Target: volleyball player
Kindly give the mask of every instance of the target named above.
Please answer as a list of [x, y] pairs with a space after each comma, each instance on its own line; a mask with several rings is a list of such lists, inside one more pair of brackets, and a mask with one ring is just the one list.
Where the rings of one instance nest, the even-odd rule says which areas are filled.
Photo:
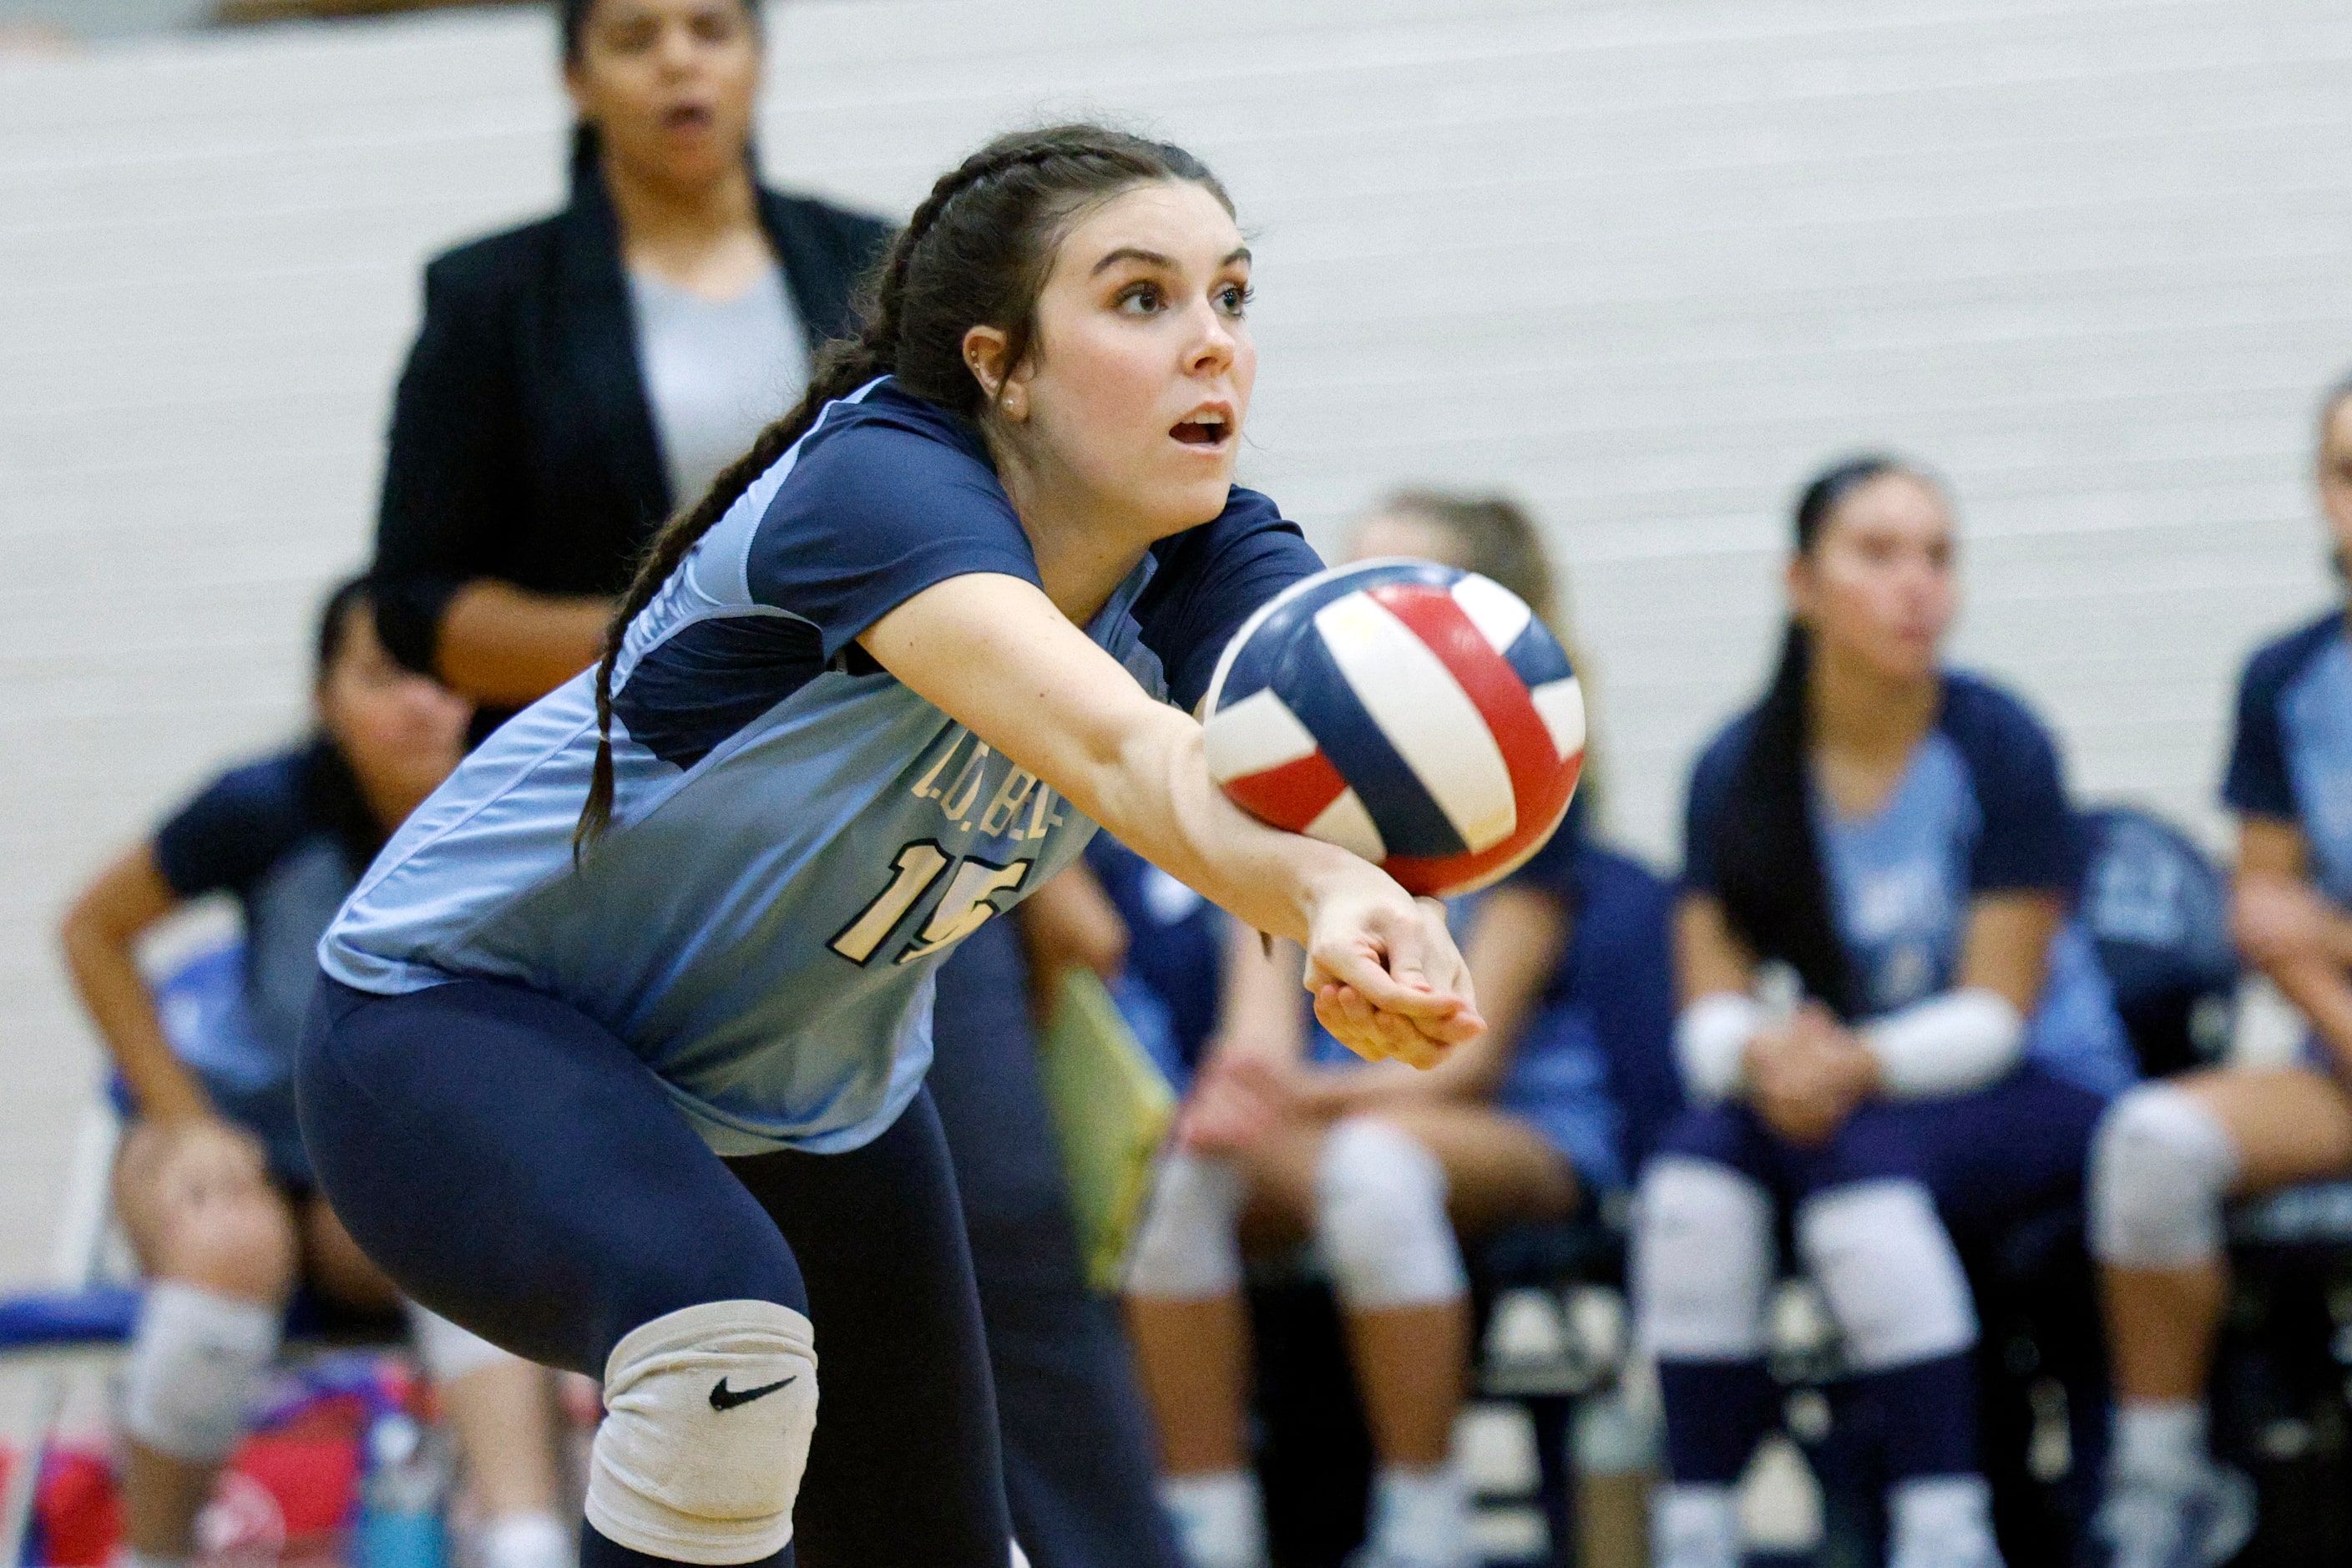
[[1441, 913], [1351, 855], [1251, 822], [1209, 783], [1192, 705], [1232, 629], [1316, 559], [1268, 501], [1230, 482], [1256, 363], [1244, 317], [1250, 263], [1222, 187], [1184, 152], [1077, 125], [1000, 138], [940, 179], [883, 260], [861, 337], [827, 349], [803, 401], [657, 538], [616, 618], [604, 663], [526, 710], [470, 757], [383, 852], [330, 932], [299, 1079], [302, 1121], [327, 1189], [361, 1245], [420, 1300], [522, 1355], [603, 1375], [607, 1411], [592, 1462], [583, 1557], [593, 1563], [782, 1561], [796, 1539], [829, 1568], [1000, 1568], [1010, 1553], [995, 1430], [965, 1245], [937, 1121], [923, 1092], [930, 967], [955, 943], [1076, 857], [1097, 820], [1254, 924], [1305, 943], [1319, 1016], [1357, 1049], [1427, 1064], [1482, 1027]]
[[[1643, 1181], [1637, 1212], [1635, 1288], [1642, 1335], [1660, 1365], [1671, 1479], [1654, 1510], [1658, 1561], [1667, 1568], [1731, 1568], [1739, 1552], [1733, 1488], [1778, 1406], [1762, 1357], [1777, 1212], [1788, 1211], [1798, 1247], [1842, 1328], [1857, 1415], [1884, 1436], [1893, 1568], [1986, 1568], [2000, 1562], [1976, 1447], [1973, 1302], [1952, 1239], [2074, 1195], [2101, 1106], [2132, 1074], [2126, 1041], [2087, 938], [2066, 920], [2078, 852], [2053, 742], [2020, 703], [1984, 681], [1941, 667], [1938, 648], [1954, 613], [1954, 523], [1937, 485], [1903, 464], [1873, 458], [1832, 468], [1802, 492], [1787, 584], [1793, 611], [1778, 674], [1759, 703], [1720, 733], [1696, 765], [1677, 941], [1685, 999], [1675, 1046], [1694, 1110], [1667, 1132]], [[1794, 971], [1805, 998], [1786, 1016], [1758, 998], [1765, 965]]]
[[[195, 1522], [222, 1462], [240, 1439], [263, 1373], [278, 1350], [287, 1300], [299, 1279], [325, 1303], [362, 1310], [397, 1306], [392, 1284], [359, 1252], [318, 1190], [295, 1119], [293, 1063], [317, 970], [316, 943], [365, 866], [398, 825], [456, 766], [470, 707], [442, 687], [396, 666], [376, 638], [367, 584], [352, 580], [331, 593], [318, 620], [312, 699], [317, 731], [307, 742], [226, 773], [102, 871], [75, 901], [61, 931], [75, 987], [111, 1056], [126, 1131], [113, 1184], [118, 1209], [146, 1281], [124, 1376], [124, 1501], [131, 1568], [163, 1568], [194, 1556]], [[417, 1346], [451, 1419], [482, 1515], [484, 1568], [550, 1568], [571, 1555], [570, 1532], [556, 1515], [550, 1410], [535, 1370], [439, 1318], [415, 1312]], [[137, 955], [141, 937], [194, 899], [230, 893], [243, 914], [243, 942], [233, 965], [207, 965], [168, 1011], [151, 994]]]
[[[1193, 1568], [1264, 1568], [1265, 1531], [1245, 1438], [1249, 1352], [1242, 1269], [1243, 1238], [1317, 1241], [1339, 1301], [1377, 1464], [1364, 1546], [1353, 1568], [1462, 1568], [1475, 1559], [1467, 1488], [1450, 1453], [1468, 1364], [1472, 1310], [1455, 1226], [1478, 1236], [1507, 1223], [1561, 1219], [1597, 1192], [1625, 1181], [1608, 1062], [1612, 1047], [1664, 1051], [1671, 1000], [1663, 889], [1636, 866], [1584, 840], [1578, 810], [1527, 867], [1492, 891], [1456, 905], [1469, 932], [1464, 945], [1494, 1027], [1428, 1074], [1364, 1064], [1309, 1031], [1282, 968], [1246, 936], [1225, 953], [1224, 1017], [1189, 1095], [1175, 1149], [1164, 1161], [1127, 1280], [1128, 1314], [1162, 1442], [1162, 1495]], [[1552, 573], [1533, 519], [1508, 500], [1416, 490], [1392, 496], [1354, 525], [1350, 555], [1424, 557], [1488, 576], [1557, 626]], [[1191, 990], [1216, 989], [1214, 970], [1193, 977]]]
[[[2117, 1404], [2106, 1499], [2097, 1523], [2119, 1568], [2200, 1568], [2229, 1560], [2252, 1533], [2255, 1499], [2247, 1479], [2209, 1457], [2205, 1389], [2226, 1289], [2221, 1217], [2223, 1198], [2352, 1173], [2352, 656], [2342, 606], [2256, 650], [2241, 677], [2234, 739], [2221, 796], [2240, 820], [2232, 921], [2240, 949], [2309, 1019], [2313, 1034], [2301, 1064], [2272, 1069], [2220, 1069], [2141, 1087], [2117, 1102], [2102, 1130], [2093, 1173], [2093, 1247], [2103, 1267]], [[2316, 482], [2341, 573], [2352, 546], [2352, 382], [2330, 390], [2320, 410]]]

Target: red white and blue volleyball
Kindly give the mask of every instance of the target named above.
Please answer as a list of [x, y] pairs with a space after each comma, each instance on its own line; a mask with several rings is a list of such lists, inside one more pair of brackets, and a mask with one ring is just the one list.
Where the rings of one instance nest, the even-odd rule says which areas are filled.
[[1581, 771], [1587, 731], [1582, 693], [1565, 650], [1523, 600], [1487, 577], [1423, 561], [1385, 558], [1329, 569], [1297, 583], [1252, 616], [1223, 651], [1205, 703], [1205, 741], [1210, 773], [1235, 803], [1265, 823], [1342, 847], [1378, 865], [1414, 894], [1445, 897], [1472, 890], [1505, 876], [1543, 845], [1564, 817]]

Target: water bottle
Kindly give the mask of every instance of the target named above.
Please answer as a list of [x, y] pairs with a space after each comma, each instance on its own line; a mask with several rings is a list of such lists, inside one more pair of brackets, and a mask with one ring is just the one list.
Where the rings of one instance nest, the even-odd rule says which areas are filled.
[[414, 1417], [395, 1408], [378, 1415], [367, 1431], [367, 1473], [362, 1482], [354, 1552], [355, 1568], [447, 1568], [444, 1511], [450, 1469], [434, 1436]]

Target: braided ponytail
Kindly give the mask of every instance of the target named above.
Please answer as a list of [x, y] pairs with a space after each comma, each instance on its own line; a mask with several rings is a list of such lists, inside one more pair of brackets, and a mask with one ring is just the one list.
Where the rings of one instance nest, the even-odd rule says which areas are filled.
[[880, 376], [892, 375], [900, 389], [973, 422], [986, 410], [983, 390], [963, 360], [962, 341], [971, 326], [992, 325], [1007, 333], [1006, 364], [1019, 363], [1034, 336], [1035, 306], [1061, 236], [1077, 213], [1133, 185], [1162, 179], [1202, 184], [1231, 212], [1231, 199], [1208, 170], [1182, 149], [1094, 125], [1071, 124], [1007, 134], [991, 142], [940, 176], [869, 274], [861, 292], [859, 334], [824, 345], [803, 397], [785, 416], [762, 430], [749, 451], [719, 473], [700, 500], [668, 521], [650, 541], [607, 630], [594, 689], [599, 738], [589, 791], [572, 837], [575, 862], [610, 826], [615, 795], [611, 734], [614, 673], [628, 628], [700, 540], [815, 422], [823, 408]]

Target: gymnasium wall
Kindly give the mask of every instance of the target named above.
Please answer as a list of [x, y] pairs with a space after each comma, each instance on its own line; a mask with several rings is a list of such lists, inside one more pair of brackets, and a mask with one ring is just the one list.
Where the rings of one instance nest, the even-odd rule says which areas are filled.
[[[1692, 746], [1755, 682], [1769, 655], [1786, 497], [1818, 458], [1862, 444], [1894, 443], [1949, 474], [1966, 513], [1969, 606], [1960, 653], [2027, 688], [2061, 730], [2085, 793], [2145, 798], [2217, 833], [2210, 805], [2232, 667], [2257, 635], [2322, 605], [2328, 591], [2305, 471], [2314, 391], [2352, 359], [2352, 13], [2335, 0], [1271, 0], [1208, 11], [1076, 0], [797, 0], [779, 12], [762, 153], [780, 179], [903, 213], [932, 173], [989, 131], [1045, 113], [1110, 112], [1191, 142], [1225, 174], [1255, 234], [1264, 363], [1245, 474], [1318, 531], [1398, 480], [1508, 485], [1540, 510], [1565, 560], [1600, 695], [1601, 769], [1618, 835], [1666, 860]], [[363, 556], [389, 386], [415, 317], [417, 265], [442, 243], [553, 202], [564, 121], [540, 17], [488, 14], [131, 42], [69, 58], [0, 59], [0, 742], [7, 765], [0, 847], [0, 1279], [42, 1268], [74, 1117], [95, 1081], [92, 1046], [64, 995], [50, 929], [69, 888], [220, 761], [270, 744], [301, 722], [303, 640], [318, 589]]]

